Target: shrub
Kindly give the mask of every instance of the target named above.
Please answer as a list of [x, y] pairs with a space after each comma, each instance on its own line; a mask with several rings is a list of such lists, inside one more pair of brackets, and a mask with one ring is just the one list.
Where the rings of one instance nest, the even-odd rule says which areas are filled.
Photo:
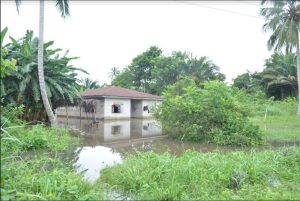
[[192, 83], [182, 88], [180, 94], [176, 93], [178, 86], [182, 86], [182, 82], [177, 83], [169, 87], [163, 94], [166, 99], [163, 103], [157, 110], [155, 115], [162, 123], [165, 129], [169, 134], [178, 138], [196, 141], [206, 141], [222, 145], [253, 145], [260, 144], [262, 141], [261, 133], [258, 127], [251, 124], [248, 118], [250, 111], [247, 107], [247, 104], [244, 104], [240, 101], [236, 91], [225, 84], [215, 81], [205, 82], [202, 88], [196, 87], [196, 85]]

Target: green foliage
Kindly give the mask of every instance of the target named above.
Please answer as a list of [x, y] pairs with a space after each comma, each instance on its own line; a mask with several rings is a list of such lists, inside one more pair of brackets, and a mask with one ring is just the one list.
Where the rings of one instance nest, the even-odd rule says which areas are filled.
[[127, 68], [126, 68], [122, 70], [119, 74], [115, 76], [111, 83], [113, 85], [122, 87], [129, 88], [129, 89], [134, 88], [133, 85], [133, 75], [131, 71]]
[[248, 70], [247, 73], [246, 73], [239, 75], [233, 80], [234, 82], [232, 86], [237, 88], [246, 90], [247, 93], [255, 94], [258, 91], [265, 91], [265, 85], [262, 79], [262, 74], [263, 73], [259, 72], [250, 73]]
[[74, 143], [78, 143], [77, 138], [71, 138], [66, 131], [58, 128], [49, 128], [42, 125], [37, 125], [29, 126], [17, 119], [16, 116], [12, 119], [13, 115], [20, 115], [22, 109], [18, 108], [12, 108], [1, 110], [1, 122], [4, 116], [6, 120], [5, 128], [1, 130], [1, 200], [97, 200], [103, 197], [101, 187], [97, 184], [91, 184], [84, 180], [83, 176], [76, 173], [71, 164], [71, 160], [61, 159], [61, 153], [74, 152], [73, 147]]
[[265, 64], [266, 68], [262, 71], [262, 80], [266, 83], [267, 87], [267, 93], [269, 96], [273, 96], [278, 99], [283, 99], [289, 96], [293, 96], [296, 97], [298, 88], [297, 78], [296, 55], [291, 53], [285, 54], [278, 53], [274, 53], [271, 58], [267, 59]]
[[133, 86], [137, 89], [144, 90], [149, 92], [149, 85], [152, 81], [152, 71], [154, 68], [156, 59], [161, 55], [162, 51], [162, 50], [155, 46], [151, 46], [148, 50], [137, 56], [133, 59], [131, 64], [127, 68], [132, 72], [133, 76]]
[[195, 87], [196, 83], [183, 87], [183, 93], [178, 95], [173, 91], [177, 88], [176, 84], [172, 86], [168, 87], [164, 95], [166, 99], [156, 113], [156, 117], [160, 120], [169, 134], [178, 137], [176, 138], [197, 141], [207, 141], [215, 144], [226, 145], [253, 145], [260, 144], [262, 141], [261, 133], [258, 127], [251, 124], [248, 118], [250, 111], [238, 98], [236, 91], [222, 83], [215, 81], [205, 82], [202, 90], [202, 88]]
[[87, 77], [88, 78], [81, 79], [80, 82], [80, 91], [84, 91], [86, 90], [100, 88], [99, 82], [95, 80], [93, 80]]
[[12, 58], [13, 59], [5, 59], [7, 55], [7, 49], [2, 46], [4, 38], [8, 30], [8, 29], [6, 26], [1, 32], [1, 65], [1, 78], [2, 80], [5, 76], [10, 75], [11, 72], [16, 70], [16, 60]]
[[224, 154], [220, 152], [210, 153], [203, 153], [188, 151], [179, 157], [173, 156], [168, 153], [162, 155], [151, 152], [139, 153], [128, 157], [124, 163], [101, 170], [101, 179], [117, 189], [138, 200], [190, 200], [194, 199], [199, 200], [265, 200], [269, 199], [288, 200], [296, 200], [300, 199], [300, 172], [299, 168], [300, 164], [300, 148], [295, 147], [278, 150], [255, 152], [232, 152]]
[[199, 85], [207, 80], [216, 80], [225, 81], [225, 75], [219, 72], [219, 67], [216, 65], [206, 57], [199, 57], [201, 58], [194, 57], [186, 52], [174, 51], [171, 56], [164, 56], [159, 48], [155, 47], [151, 47], [149, 49], [133, 59], [131, 64], [121, 72], [117, 73], [112, 82], [113, 85], [129, 88], [133, 88], [138, 90], [156, 94], [161, 94], [164, 89], [169, 85], [174, 83], [183, 77], [190, 77]]
[[[33, 38], [33, 31], [27, 31], [25, 36], [18, 40], [16, 40], [10, 36], [11, 42], [5, 46], [7, 54], [4, 59], [14, 59], [17, 61], [16, 65], [17, 71], [14, 71], [4, 77], [1, 81], [1, 96], [4, 104], [13, 103], [17, 106], [24, 104], [25, 108], [24, 114], [24, 118], [31, 121], [34, 120], [42, 120], [46, 118], [46, 115], [42, 101], [38, 79], [38, 67], [37, 62], [38, 42], [38, 38]], [[77, 71], [86, 73], [83, 69], [76, 68], [68, 63], [77, 57], [67, 57], [68, 50], [63, 56], [58, 55], [61, 49], [50, 49], [54, 42], [51, 41], [44, 44], [44, 72], [47, 94], [50, 100], [50, 103], [54, 109], [58, 106], [66, 103], [73, 104], [76, 98], [79, 97], [79, 87], [77, 76]]]
[[268, 48], [270, 49], [275, 48], [276, 51], [280, 50], [282, 47], [286, 47], [286, 52], [291, 52], [292, 48], [297, 46], [297, 42], [299, 46], [300, 15], [300, 7], [297, 1], [293, 0], [289, 0], [277, 1], [271, 0], [273, 1], [269, 1], [271, 6], [264, 5], [261, 9], [261, 14], [265, 19], [265, 23], [262, 28], [266, 31], [271, 30], [272, 34], [268, 42]]

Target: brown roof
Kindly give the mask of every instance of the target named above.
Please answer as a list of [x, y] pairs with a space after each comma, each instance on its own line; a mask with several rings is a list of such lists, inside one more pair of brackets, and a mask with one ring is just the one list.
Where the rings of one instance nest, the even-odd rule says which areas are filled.
[[106, 87], [88, 90], [85, 91], [80, 94], [84, 97], [117, 97], [135, 99], [152, 99], [159, 100], [163, 99], [159, 96], [146, 93], [140, 92], [133, 90], [125, 88], [113, 86], [109, 86], [111, 87]]

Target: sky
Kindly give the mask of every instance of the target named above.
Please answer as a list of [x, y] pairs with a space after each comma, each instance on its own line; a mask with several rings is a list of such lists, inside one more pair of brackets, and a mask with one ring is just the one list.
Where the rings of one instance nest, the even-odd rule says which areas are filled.
[[[110, 83], [109, 73], [112, 67], [124, 68], [130, 64], [133, 58], [145, 51], [151, 46], [155, 45], [162, 49], [164, 55], [169, 55], [174, 51], [187, 51], [198, 57], [206, 56], [220, 67], [220, 71], [226, 75], [226, 81], [231, 83], [233, 78], [249, 70], [253, 72], [262, 70], [266, 59], [272, 54], [267, 48], [267, 43], [270, 33], [264, 33], [261, 28], [265, 20], [259, 15], [260, 1], [140, 1], [69, 1], [70, 17], [62, 19], [53, 1], [45, 1], [45, 33], [44, 38], [45, 42], [52, 40], [55, 42], [53, 47], [69, 50], [69, 56], [80, 56], [78, 60], [71, 62], [74, 66], [82, 68], [90, 73], [80, 77], [89, 77], [102, 83]], [[8, 35], [18, 39], [24, 36], [27, 30], [33, 30], [35, 35], [38, 36], [39, 9], [39, 1], [23, 1], [18, 15], [14, 1], [1, 1], [1, 29], [8, 26]], [[9, 41], [9, 37], [6, 37], [4, 43]]]

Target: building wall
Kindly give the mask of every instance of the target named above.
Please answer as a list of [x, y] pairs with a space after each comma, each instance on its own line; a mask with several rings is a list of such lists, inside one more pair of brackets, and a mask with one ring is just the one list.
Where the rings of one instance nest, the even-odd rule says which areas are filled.
[[[80, 107], [78, 106], [69, 106], [65, 107], [60, 107], [55, 110], [55, 114], [58, 116], [64, 116], [75, 117], [80, 118]], [[96, 109], [96, 113], [94, 114], [97, 119], [102, 119], [104, 114], [104, 99], [99, 99], [101, 100], [96, 100], [97, 102]], [[93, 118], [93, 114], [91, 113], [86, 113], [84, 109], [85, 108], [81, 108], [81, 117], [84, 118]]]
[[[139, 118], [151, 118], [153, 114], [151, 110], [157, 104], [161, 104], [163, 101], [151, 100], [117, 99], [105, 98], [107, 99], [101, 99], [97, 100], [96, 113], [94, 114], [97, 119], [115, 119], [132, 118], [130, 117]], [[67, 107], [61, 107], [57, 108], [55, 112], [57, 116], [64, 116], [75, 117], [80, 118], [80, 106], [69, 106]], [[112, 105], [119, 104], [121, 105], [121, 113], [112, 113]], [[89, 118], [89, 119], [93, 118], [93, 113], [84, 113], [84, 108], [82, 108], [81, 114], [81, 118]], [[148, 110], [144, 111], [144, 106], [148, 106], [149, 112]]]
[[[142, 112], [142, 117], [152, 117], [153, 113], [153, 107], [155, 107], [155, 105], [163, 103], [161, 102], [163, 101], [151, 100], [143, 100], [142, 103], [142, 108], [141, 106]], [[146, 110], [145, 112], [144, 109], [145, 106], [148, 106], [149, 111]]]
[[[107, 119], [115, 119], [130, 118], [131, 116], [131, 100], [129, 99], [115, 99], [105, 98], [104, 103], [104, 118]], [[113, 113], [112, 110], [112, 105], [114, 105], [115, 104], [120, 104], [121, 106], [121, 113]]]
[[138, 117], [142, 117], [143, 115], [143, 113], [142, 100], [133, 100], [132, 98], [131, 103], [131, 117], [137, 118]]
[[64, 116], [75, 117], [79, 117], [80, 115], [80, 108], [77, 106], [69, 106], [67, 107], [59, 107], [55, 109], [55, 114], [58, 116]]
[[101, 119], [104, 117], [104, 101], [105, 103], [104, 99], [102, 99], [97, 102], [96, 113], [96, 118]]

